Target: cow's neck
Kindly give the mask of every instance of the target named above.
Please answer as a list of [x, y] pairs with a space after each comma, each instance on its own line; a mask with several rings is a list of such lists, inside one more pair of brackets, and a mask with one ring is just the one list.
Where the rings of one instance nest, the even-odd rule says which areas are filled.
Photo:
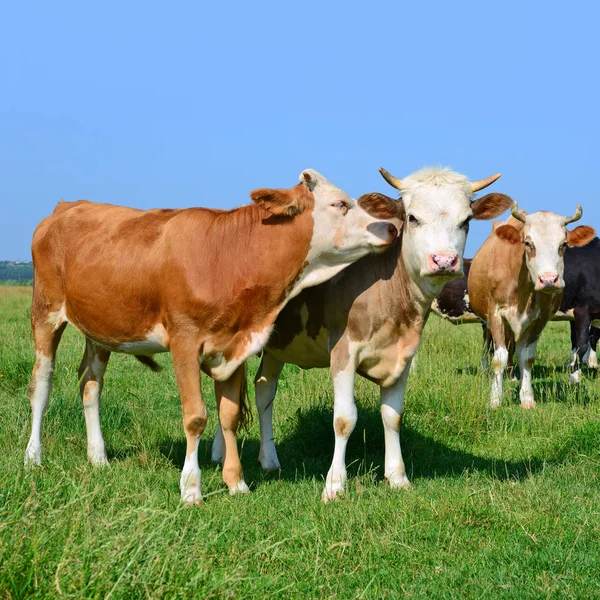
[[431, 278], [422, 277], [419, 269], [411, 267], [411, 261], [407, 260], [408, 249], [408, 245], [402, 237], [402, 243], [398, 249], [396, 258], [398, 265], [396, 271], [399, 275], [403, 273], [404, 281], [411, 291], [411, 294], [421, 316], [426, 316], [430, 309], [433, 301], [441, 292], [446, 281], [435, 281]]

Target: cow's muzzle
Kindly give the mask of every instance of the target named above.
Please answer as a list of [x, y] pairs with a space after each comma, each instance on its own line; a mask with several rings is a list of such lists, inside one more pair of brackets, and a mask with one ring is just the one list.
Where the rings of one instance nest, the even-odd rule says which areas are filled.
[[561, 279], [559, 275], [555, 273], [543, 273], [538, 276], [535, 287], [536, 291], [542, 291], [550, 293], [556, 293], [562, 291], [563, 287], [564, 287], [561, 283]]
[[429, 270], [432, 275], [445, 274], [457, 274], [460, 267], [460, 259], [458, 253], [436, 253], [428, 255], [428, 266]]

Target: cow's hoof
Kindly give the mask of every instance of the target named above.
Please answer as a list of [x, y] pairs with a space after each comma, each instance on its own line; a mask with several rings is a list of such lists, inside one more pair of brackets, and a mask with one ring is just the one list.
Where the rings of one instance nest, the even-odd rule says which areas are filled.
[[536, 407], [536, 405], [535, 401], [531, 399], [532, 400], [525, 400], [521, 402], [521, 408], [524, 409], [532, 409]]
[[202, 495], [200, 489], [188, 489], [183, 492], [181, 498], [182, 502], [186, 505], [191, 506], [199, 505], [203, 504], [203, 500]]
[[274, 448], [270, 451], [266, 450], [259, 453], [259, 457], [258, 459], [264, 471], [275, 471], [281, 469], [277, 454]]
[[385, 478], [391, 489], [409, 489], [412, 485], [406, 476], [407, 475], [393, 475]]
[[327, 503], [331, 501], [335, 501], [340, 499], [344, 494], [344, 486], [332, 485], [334, 486], [326, 486], [323, 491], [321, 498], [322, 502]]
[[581, 377], [580, 373], [582, 372], [579, 370], [570, 374], [569, 379], [569, 383], [574, 384], [578, 384], [580, 381]]
[[230, 495], [243, 494], [247, 494], [251, 493], [249, 488], [243, 479], [242, 479], [234, 486], [229, 489], [229, 491]]

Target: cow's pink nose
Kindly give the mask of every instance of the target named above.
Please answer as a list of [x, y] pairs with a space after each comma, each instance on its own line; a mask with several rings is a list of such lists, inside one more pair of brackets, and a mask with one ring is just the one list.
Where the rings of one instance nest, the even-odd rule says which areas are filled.
[[556, 287], [559, 281], [559, 275], [551, 273], [543, 273], [538, 276], [540, 287], [544, 288], [551, 287]]
[[453, 272], [458, 270], [459, 264], [459, 256], [455, 253], [438, 253], [430, 255], [430, 266], [432, 272], [444, 271]]

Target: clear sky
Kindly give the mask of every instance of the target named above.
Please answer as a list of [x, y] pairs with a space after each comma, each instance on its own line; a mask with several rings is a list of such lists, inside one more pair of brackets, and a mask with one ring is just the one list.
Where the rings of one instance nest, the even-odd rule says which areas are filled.
[[[86, 199], [145, 208], [199, 206], [230, 208], [248, 202], [253, 187], [292, 187], [303, 168], [314, 167], [355, 197], [370, 190], [394, 194], [376, 171], [380, 164], [400, 178], [425, 165], [446, 164], [476, 180], [500, 171], [504, 177], [490, 189], [513, 195], [527, 211], [546, 209], [572, 214], [578, 201], [584, 206], [583, 222], [600, 228], [599, 139], [599, 3], [499, 2], [278, 2], [8, 2], [0, 15], [0, 259], [29, 259], [32, 231], [60, 199]], [[487, 222], [472, 225], [466, 255], [471, 257], [490, 230]]]

